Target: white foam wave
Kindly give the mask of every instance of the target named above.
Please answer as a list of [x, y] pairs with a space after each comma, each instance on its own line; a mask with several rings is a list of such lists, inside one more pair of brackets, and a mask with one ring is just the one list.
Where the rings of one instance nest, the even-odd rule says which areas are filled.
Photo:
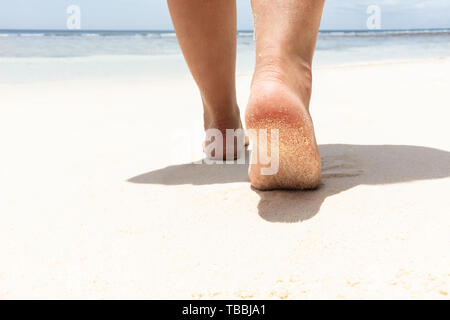
[[41, 37], [46, 35], [43, 33], [20, 33], [19, 36], [22, 37]]
[[174, 33], [162, 33], [159, 35], [163, 38], [172, 38], [176, 37], [176, 34]]

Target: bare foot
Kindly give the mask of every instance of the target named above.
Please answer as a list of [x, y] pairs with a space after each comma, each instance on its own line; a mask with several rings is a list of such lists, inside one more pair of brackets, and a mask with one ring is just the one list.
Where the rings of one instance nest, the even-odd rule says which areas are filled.
[[[217, 160], [234, 160], [240, 157], [241, 153], [249, 143], [248, 137], [245, 136], [240, 116], [239, 108], [236, 106], [230, 110], [220, 109], [218, 113], [211, 109], [204, 106], [204, 126], [206, 133], [206, 138], [203, 147], [204, 151], [209, 158]], [[221, 145], [222, 147], [222, 152], [217, 151], [214, 144], [216, 137], [213, 135], [220, 132], [222, 139]], [[233, 130], [233, 136], [227, 137], [227, 130]]]
[[[271, 64], [265, 67], [257, 67], [254, 75], [251, 94], [246, 112], [246, 123], [248, 129], [278, 129], [279, 135], [279, 160], [277, 173], [269, 175], [263, 175], [261, 169], [268, 166], [262, 164], [259, 158], [252, 161], [249, 172], [249, 177], [252, 185], [259, 190], [286, 189], [309, 189], [316, 188], [320, 183], [321, 161], [315, 137], [313, 125], [309, 110], [309, 103], [311, 92], [311, 74], [308, 68], [282, 67]], [[269, 154], [271, 143], [262, 143], [259, 138], [256, 146]], [[270, 132], [267, 137], [270, 141]]]

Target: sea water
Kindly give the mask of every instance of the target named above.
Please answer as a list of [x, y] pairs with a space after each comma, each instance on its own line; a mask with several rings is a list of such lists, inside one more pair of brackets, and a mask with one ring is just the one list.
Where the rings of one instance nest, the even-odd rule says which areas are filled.
[[[186, 74], [187, 70], [175, 34], [171, 31], [57, 31], [35, 30], [0, 30], [0, 82], [38, 80], [44, 78], [57, 78], [62, 75], [68, 77], [87, 76], [148, 76], [161, 77]], [[373, 62], [377, 61], [450, 57], [450, 29], [428, 29], [430, 30], [336, 31], [320, 31], [318, 38], [314, 62], [314, 66], [324, 66]], [[238, 52], [237, 68], [239, 73], [250, 73], [254, 64], [254, 35], [252, 31], [239, 31], [237, 36]]]

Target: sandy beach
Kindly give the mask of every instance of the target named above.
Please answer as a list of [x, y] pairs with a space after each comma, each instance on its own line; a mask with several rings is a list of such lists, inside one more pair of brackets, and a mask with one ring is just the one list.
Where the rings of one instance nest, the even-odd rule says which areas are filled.
[[[0, 82], [1, 103], [0, 130], [1, 151], [0, 182], [0, 299], [27, 298], [150, 298], [188, 299], [271, 298], [279, 299], [322, 298], [330, 299], [375, 298], [449, 299], [450, 253], [450, 146], [448, 121], [450, 117], [450, 58], [318, 67], [314, 70], [314, 89], [311, 108], [323, 162], [322, 184], [318, 190], [303, 192], [282, 191], [260, 192], [251, 188], [247, 176], [248, 165], [192, 165], [201, 149], [201, 121], [202, 117], [201, 100], [189, 75], [154, 77], [110, 74], [87, 77], [55, 77], [47, 80]], [[243, 113], [248, 98], [251, 74], [242, 72], [237, 74], [239, 102]], [[77, 59], [61, 58], [58, 63], [67, 67]], [[8, 64], [12, 73], [16, 64]]]

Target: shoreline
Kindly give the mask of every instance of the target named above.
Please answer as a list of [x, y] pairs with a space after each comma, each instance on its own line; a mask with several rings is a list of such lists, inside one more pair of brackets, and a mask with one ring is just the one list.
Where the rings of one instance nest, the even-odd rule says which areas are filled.
[[438, 62], [442, 61], [446, 62], [450, 61], [450, 57], [446, 56], [441, 56], [443, 57], [422, 58], [408, 59], [410, 58], [400, 59], [390, 59], [375, 61], [360, 62], [340, 64], [332, 65], [318, 66], [312, 68], [318, 70], [335, 69], [350, 68], [367, 67], [378, 66], [402, 64], [416, 64], [425, 63]]
[[[181, 55], [172, 55], [161, 60], [160, 56], [112, 56], [64, 57], [28, 57], [10, 58], [0, 57], [0, 63], [2, 67], [0, 73], [0, 85], [37, 84], [66, 82], [75, 83], [82, 81], [103, 81], [116, 82], [121, 80], [141, 83], [149, 80], [154, 86], [157, 82], [166, 83], [172, 81], [191, 81], [192, 79], [188, 69]], [[449, 61], [450, 57], [438, 57], [434, 58], [394, 59], [326, 65], [312, 65], [315, 73], [330, 70], [338, 70], [392, 66], [445, 63]], [[236, 71], [236, 79], [252, 77], [252, 68], [250, 64], [241, 62]]]

